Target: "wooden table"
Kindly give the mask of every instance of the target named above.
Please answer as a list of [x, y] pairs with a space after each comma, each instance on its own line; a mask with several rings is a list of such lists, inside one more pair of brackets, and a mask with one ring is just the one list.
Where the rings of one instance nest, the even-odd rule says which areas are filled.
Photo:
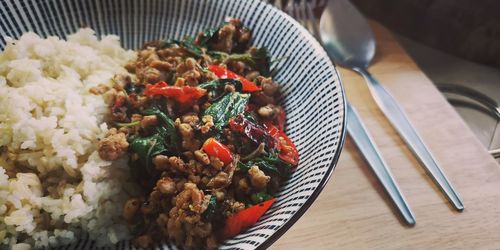
[[413, 124], [437, 159], [464, 202], [465, 210], [461, 213], [455, 211], [434, 184], [376, 106], [363, 79], [351, 71], [340, 69], [349, 99], [357, 109], [374, 138], [408, 201], [416, 217], [417, 224], [413, 228], [403, 225], [387, 196], [351, 140], [347, 140], [336, 169], [328, 184], [315, 202], [301, 219], [273, 245], [272, 249], [490, 249], [500, 249], [500, 167], [482, 146], [464, 122], [430, 81], [420, 70], [388, 31], [379, 25], [373, 24], [378, 44], [376, 58], [370, 70], [377, 79], [389, 89], [403, 107]]

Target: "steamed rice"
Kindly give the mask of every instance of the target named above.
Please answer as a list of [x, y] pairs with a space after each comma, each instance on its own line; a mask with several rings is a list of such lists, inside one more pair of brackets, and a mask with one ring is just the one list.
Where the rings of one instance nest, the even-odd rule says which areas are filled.
[[114, 74], [127, 73], [122, 66], [135, 57], [135, 53], [121, 48], [117, 36], [106, 36], [99, 41], [91, 29], [82, 29], [75, 34], [68, 36], [67, 41], [54, 37], [43, 39], [32, 33], [26, 33], [18, 40], [9, 40], [5, 49], [0, 55], [0, 239], [0, 246], [22, 249], [30, 246], [38, 248], [65, 244], [71, 242], [84, 231], [100, 245], [115, 243], [128, 237], [128, 230], [121, 219], [123, 205], [132, 189], [129, 183], [127, 159], [123, 158], [112, 162], [102, 160], [96, 151], [98, 141], [106, 132], [105, 116], [108, 111], [108, 96], [89, 94], [89, 89], [100, 84], [111, 85]]

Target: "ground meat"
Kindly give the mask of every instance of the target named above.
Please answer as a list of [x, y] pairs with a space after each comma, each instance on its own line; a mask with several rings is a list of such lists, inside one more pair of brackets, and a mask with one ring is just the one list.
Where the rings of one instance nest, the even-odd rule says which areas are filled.
[[169, 157], [164, 155], [156, 155], [153, 159], [152, 161], [154, 166], [156, 170], [161, 171], [167, 170], [170, 166]]
[[245, 75], [245, 79], [246, 78], [251, 81], [255, 81], [260, 75], [259, 71], [253, 71], [249, 72], [249, 73]]
[[156, 115], [146, 115], [148, 116], [144, 116], [141, 121], [141, 127], [145, 129], [150, 127], [155, 126], [159, 123], [158, 122]]
[[213, 192], [213, 196], [214, 194], [216, 198], [219, 202], [224, 200], [226, 194], [224, 190], [225, 189], [221, 189], [219, 190], [214, 190]]
[[178, 65], [176, 71], [177, 69], [177, 74], [181, 76], [185, 80], [188, 85], [192, 86], [196, 86], [203, 75], [200, 71], [200, 67], [194, 58], [188, 57], [184, 62], [184, 63]]
[[270, 180], [270, 177], [266, 175], [265, 174], [264, 172], [260, 170], [258, 166], [254, 165], [248, 171], [248, 172], [252, 186], [259, 190], [265, 188]]
[[194, 139], [194, 131], [190, 124], [184, 123], [182, 123], [178, 125], [178, 129], [183, 139], [182, 144], [181, 143], [182, 147], [183, 148], [187, 150], [194, 151], [198, 150], [201, 146], [201, 141], [197, 139]]
[[245, 209], [246, 208], [244, 203], [236, 201], [232, 201], [234, 202], [231, 202], [230, 209], [232, 213], [236, 213]]
[[192, 128], [189, 124], [185, 123], [181, 123], [178, 128], [181, 135], [184, 139], [190, 139], [194, 137], [194, 132]]
[[199, 118], [197, 114], [195, 113], [190, 113], [183, 115], [181, 118], [182, 123], [186, 123], [193, 127], [199, 123]]
[[238, 181], [238, 183], [237, 188], [239, 192], [241, 192], [245, 194], [248, 194], [251, 190], [251, 188], [246, 178], [243, 178]]
[[148, 65], [151, 67], [161, 71], [169, 71], [175, 69], [175, 66], [171, 63], [165, 61], [159, 60], [154, 60]]
[[214, 126], [213, 117], [209, 115], [204, 115], [202, 119], [203, 125], [201, 127], [201, 132], [205, 134], [206, 133]]
[[231, 23], [227, 23], [219, 29], [217, 39], [218, 37], [218, 40], [213, 46], [214, 49], [220, 51], [227, 52], [225, 53], [230, 53], [233, 47], [233, 38], [234, 34], [236, 31], [236, 27]]
[[170, 47], [168, 48], [162, 49], [157, 51], [158, 55], [162, 58], [165, 59], [175, 57], [181, 58], [185, 56], [186, 56], [186, 52], [183, 48], [179, 47]]
[[141, 79], [141, 81], [145, 83], [154, 84], [160, 81], [161, 73], [158, 69], [153, 68], [149, 67], [146, 67], [145, 69], [141, 71], [141, 74], [138, 74], [139, 79]]
[[162, 177], [162, 178], [158, 180], [156, 186], [159, 191], [163, 194], [174, 194], [176, 191], [176, 187], [175, 183], [171, 178], [167, 177]]
[[210, 163], [214, 169], [221, 170], [224, 165], [224, 161], [223, 163], [219, 158], [211, 156], [209, 159], [210, 159]]
[[257, 77], [258, 81], [260, 81], [264, 94], [268, 96], [274, 96], [277, 92], [279, 88], [278, 84], [273, 81], [269, 76], [269, 78], [263, 77]]
[[91, 93], [95, 95], [99, 95], [103, 94], [111, 89], [112, 88], [104, 84], [97, 84], [99, 85], [90, 88], [89, 91]]
[[224, 91], [227, 93], [231, 93], [236, 91], [235, 87], [234, 86], [234, 85], [229, 84], [224, 86]]
[[198, 150], [201, 146], [201, 141], [197, 139], [190, 139], [188, 140], [183, 140], [182, 144], [182, 148], [186, 149], [187, 150], [194, 151]]
[[123, 210], [123, 217], [128, 223], [132, 223], [134, 221], [133, 220], [138, 213], [141, 206], [141, 202], [140, 200], [136, 198], [131, 198], [133, 199], [129, 199], [126, 203]]
[[229, 176], [227, 173], [223, 172], [219, 172], [215, 177], [211, 179], [209, 183], [206, 185], [210, 188], [217, 189], [223, 188], [229, 185], [230, 183]]
[[[210, 223], [204, 223], [201, 219], [201, 215], [207, 208], [210, 196], [205, 196], [202, 191], [197, 188], [195, 184], [191, 183], [186, 183], [183, 187], [183, 191], [178, 194], [175, 198], [174, 207], [169, 212], [169, 218], [167, 224], [167, 229], [169, 237], [175, 241], [178, 244], [191, 248], [200, 248], [199, 244], [203, 243], [200, 239], [210, 236], [212, 229]], [[197, 242], [193, 242], [194, 237], [198, 239]]]
[[141, 210], [142, 214], [147, 216], [149, 215], [153, 215], [158, 212], [160, 202], [159, 197], [160, 199], [161, 194], [159, 191], [155, 190], [153, 190], [150, 195], [148, 200], [143, 203], [141, 207]]
[[132, 114], [131, 118], [131, 122], [141, 121], [143, 117], [141, 116], [143, 115], [137, 114]]
[[227, 67], [232, 71], [238, 73], [236, 74], [244, 75], [247, 70], [248, 69], [249, 69], [248, 65], [244, 62], [240, 61], [230, 61], [228, 62], [227, 63]]
[[113, 77], [114, 86], [113, 87], [118, 90], [123, 90], [124, 88], [132, 83], [130, 75], [126, 74], [118, 74]]
[[[112, 120], [116, 122], [127, 122], [128, 117], [127, 116], [127, 112], [128, 108], [125, 106], [113, 106], [111, 109], [111, 113], [110, 115]], [[117, 99], [117, 97], [114, 98]], [[115, 102], [116, 104], [116, 101]]]
[[109, 161], [114, 160], [125, 154], [128, 148], [129, 144], [124, 133], [118, 133], [116, 129], [112, 128], [108, 134], [108, 136], [99, 142], [98, 147], [98, 151], [99, 155], [103, 160], [107, 160]]
[[277, 102], [274, 97], [266, 95], [262, 92], [255, 92], [257, 93], [253, 93], [251, 97], [252, 102], [258, 105], [259, 106], [264, 106], [268, 104], [277, 104]]
[[260, 107], [258, 110], [258, 114], [263, 117], [265, 118], [272, 119], [280, 112], [278, 106], [272, 104], [268, 104], [268, 105]]
[[179, 172], [185, 173], [189, 173], [191, 172], [187, 164], [180, 158], [175, 156], [171, 156], [170, 158], [169, 156], [169, 161], [170, 167], [171, 165], [173, 169]]
[[200, 150], [196, 150], [195, 152], [194, 150], [194, 155], [199, 162], [205, 165], [211, 164], [210, 163], [210, 159], [208, 155], [204, 152]]

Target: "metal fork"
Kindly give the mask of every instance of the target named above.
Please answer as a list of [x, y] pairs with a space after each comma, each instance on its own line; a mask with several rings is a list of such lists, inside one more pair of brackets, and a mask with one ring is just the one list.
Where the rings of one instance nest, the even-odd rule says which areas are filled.
[[[354, 108], [347, 101], [347, 130], [350, 136], [368, 163], [386, 191], [398, 209], [406, 224], [413, 225], [416, 223], [415, 218], [410, 208], [386, 164], [361, 119]], [[312, 34], [319, 42], [319, 31], [314, 12], [322, 9], [322, 4], [324, 5], [327, 0], [323, 2], [320, 0], [313, 0], [314, 2], [303, 0], [298, 0], [288, 1], [284, 0], [278, 1], [270, 0], [268, 2], [288, 13]]]

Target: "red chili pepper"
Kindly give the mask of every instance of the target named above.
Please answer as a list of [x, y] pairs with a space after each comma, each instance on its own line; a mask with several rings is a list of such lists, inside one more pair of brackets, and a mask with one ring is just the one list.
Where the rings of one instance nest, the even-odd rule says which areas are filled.
[[278, 149], [279, 143], [274, 136], [270, 135], [264, 128], [252, 122], [245, 118], [241, 115], [235, 116], [237, 117], [229, 119], [229, 125], [232, 130], [246, 135], [251, 140], [258, 144], [264, 142], [269, 148]]
[[163, 96], [172, 98], [180, 104], [183, 105], [189, 105], [195, 102], [206, 94], [206, 90], [197, 87], [185, 86], [180, 87], [176, 86], [170, 86], [163, 81], [153, 85], [147, 84], [144, 94], [148, 96], [162, 95]]
[[299, 156], [297, 149], [294, 144], [288, 136], [284, 132], [280, 130], [270, 122], [266, 122], [265, 125], [267, 133], [277, 140], [279, 144], [279, 153], [280, 151], [279, 157], [284, 161], [289, 163], [294, 166], [298, 166]]
[[233, 161], [233, 157], [231, 152], [229, 148], [215, 139], [213, 138], [208, 138], [204, 143], [202, 147], [203, 151], [209, 155], [210, 156], [216, 157], [220, 159], [225, 165], [229, 164]]
[[245, 92], [254, 92], [261, 91], [261, 87], [257, 86], [254, 82], [250, 81], [244, 77], [237, 74], [231, 71], [226, 68], [216, 65], [208, 65], [208, 69], [220, 78], [225, 79], [234, 79], [239, 80], [242, 84], [242, 90]]
[[231, 238], [237, 235], [242, 231], [250, 227], [256, 223], [265, 213], [269, 209], [276, 199], [274, 198], [261, 203], [245, 209], [227, 218], [226, 221], [223, 233], [224, 238]]

